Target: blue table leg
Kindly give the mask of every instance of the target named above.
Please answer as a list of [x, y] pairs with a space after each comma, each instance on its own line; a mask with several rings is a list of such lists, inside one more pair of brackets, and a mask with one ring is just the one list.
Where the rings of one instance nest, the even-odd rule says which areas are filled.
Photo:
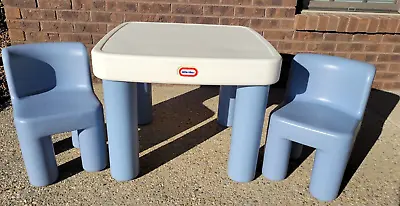
[[140, 125], [144, 125], [148, 124], [152, 122], [152, 90], [151, 83], [137, 83], [137, 87], [138, 105], [138, 124]]
[[221, 86], [220, 89], [219, 97], [218, 114], [218, 118], [217, 120], [218, 124], [222, 125], [223, 126], [228, 127], [232, 126], [233, 119], [234, 113], [235, 102], [237, 86]]
[[103, 84], [106, 120], [107, 126], [108, 139], [111, 173], [112, 177], [118, 181], [125, 181], [134, 179], [139, 173], [139, 154], [137, 104], [137, 87], [136, 83], [121, 82], [115, 81], [103, 80]]
[[239, 86], [237, 90], [232, 131], [231, 143], [228, 164], [228, 174], [231, 179], [238, 182], [248, 182], [254, 179], [258, 156], [265, 113], [268, 96], [269, 86]]
[[75, 130], [71, 132], [72, 134], [72, 143], [74, 147], [75, 148], [79, 148], [79, 137], [78, 132], [79, 131]]

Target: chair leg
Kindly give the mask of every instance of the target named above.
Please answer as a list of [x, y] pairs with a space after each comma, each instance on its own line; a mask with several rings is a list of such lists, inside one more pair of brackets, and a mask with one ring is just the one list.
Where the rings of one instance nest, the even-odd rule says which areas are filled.
[[24, 137], [20, 137], [19, 140], [20, 146], [26, 169], [29, 179], [30, 183], [35, 186], [45, 186], [51, 184], [57, 180], [58, 176], [58, 169], [57, 165], [52, 141], [50, 136], [45, 136], [40, 138]]
[[345, 148], [344, 150], [332, 152], [317, 149], [313, 167], [312, 172], [310, 187], [310, 191], [313, 196], [318, 199], [322, 201], [332, 201], [337, 197], [343, 177], [347, 164], [351, 152], [351, 148]]
[[304, 145], [294, 142], [292, 142], [291, 149], [291, 153], [290, 158], [292, 159], [296, 159], [300, 158], [301, 154], [302, 154], [303, 146]]
[[258, 156], [260, 145], [262, 131], [265, 115], [265, 108], [269, 86], [239, 86], [237, 90], [232, 131], [231, 143], [228, 164], [228, 174], [231, 179], [238, 182], [248, 182], [254, 179]]
[[144, 125], [148, 124], [152, 122], [152, 90], [151, 83], [137, 83], [138, 113], [138, 124], [140, 125]]
[[[100, 171], [104, 169], [107, 165], [107, 155], [106, 144], [104, 123], [103, 116], [99, 114], [99, 117], [96, 125], [92, 127], [81, 130], [79, 130], [79, 136], [80, 150], [82, 162], [82, 165], [85, 171], [91, 172]], [[98, 112], [101, 113], [103, 112]]]
[[272, 128], [272, 124], [269, 129], [268, 134], [267, 140], [265, 148], [263, 164], [262, 171], [263, 175], [268, 179], [275, 181], [277, 181], [285, 179], [287, 175], [287, 171], [291, 152], [291, 148], [292, 142], [289, 140], [279, 137], [276, 133], [280, 131], [273, 132], [281, 128]]
[[115, 81], [103, 80], [104, 98], [107, 127], [110, 164], [111, 176], [118, 181], [127, 181], [135, 178], [139, 173], [139, 152], [138, 129], [137, 104], [137, 90], [136, 83], [121, 82]]
[[72, 134], [72, 143], [74, 148], [79, 148], [79, 138], [78, 131], [76, 130], [71, 132]]
[[217, 122], [221, 125], [227, 127], [233, 126], [232, 125], [234, 113], [234, 110], [236, 94], [237, 86], [221, 86], [220, 89], [219, 97], [218, 114]]

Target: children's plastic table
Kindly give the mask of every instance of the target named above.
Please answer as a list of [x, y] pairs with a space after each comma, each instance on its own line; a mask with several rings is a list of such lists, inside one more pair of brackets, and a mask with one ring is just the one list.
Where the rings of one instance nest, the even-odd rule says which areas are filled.
[[119, 25], [103, 37], [92, 50], [92, 62], [94, 75], [103, 80], [103, 84], [109, 149], [111, 176], [118, 181], [124, 181], [134, 179], [139, 173], [138, 112], [138, 102], [137, 83], [152, 83], [237, 86], [232, 129], [231, 145], [228, 163], [228, 174], [231, 179], [240, 182], [248, 182], [254, 178], [269, 89], [269, 85], [276, 83], [279, 79], [282, 58], [272, 45], [259, 34], [250, 28], [237, 26], [190, 24], [141, 22], [127, 22]]

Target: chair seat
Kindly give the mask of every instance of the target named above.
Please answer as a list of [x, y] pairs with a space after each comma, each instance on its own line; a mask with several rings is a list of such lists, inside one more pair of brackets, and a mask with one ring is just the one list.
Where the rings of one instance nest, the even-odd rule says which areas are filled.
[[88, 90], [61, 91], [51, 90], [51, 91], [24, 98], [18, 104], [14, 106], [19, 108], [15, 110], [14, 117], [17, 128], [23, 127], [32, 133], [38, 132], [39, 134], [50, 133], [48, 135], [56, 133], [70, 131], [76, 129], [82, 129], [94, 125], [98, 116], [98, 111], [102, 112], [100, 103], [94, 94]]
[[319, 104], [315, 103], [298, 101], [293, 101], [274, 112], [273, 116], [277, 117], [280, 122], [284, 123], [313, 132], [335, 137], [347, 137], [351, 138], [357, 128], [359, 124], [360, 120], [343, 112], [336, 109]]

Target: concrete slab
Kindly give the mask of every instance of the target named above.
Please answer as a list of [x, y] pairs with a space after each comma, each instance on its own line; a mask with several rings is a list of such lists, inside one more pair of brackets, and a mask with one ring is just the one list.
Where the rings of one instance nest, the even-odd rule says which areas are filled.
[[[153, 87], [154, 123], [140, 128], [141, 176], [133, 181], [117, 182], [111, 178], [109, 169], [96, 173], [82, 171], [78, 150], [72, 147], [69, 133], [54, 136], [55, 148], [60, 174], [60, 180], [54, 184], [47, 187], [38, 188], [30, 186], [27, 180], [12, 119], [12, 111], [11, 106], [0, 112], [0, 133], [2, 140], [0, 144], [0, 205], [400, 205], [400, 130], [392, 120], [387, 121], [385, 115], [393, 120], [392, 112], [380, 107], [379, 99], [384, 93], [378, 93], [368, 108], [360, 134], [357, 139], [352, 158], [345, 175], [344, 190], [336, 200], [331, 203], [319, 202], [309, 194], [308, 187], [313, 158], [312, 150], [308, 150], [299, 161], [291, 162], [291, 173], [286, 180], [278, 182], [269, 181], [258, 172], [256, 179], [249, 183], [237, 183], [230, 180], [226, 172], [231, 129], [220, 128], [216, 123], [216, 114], [218, 102], [218, 87], [210, 87], [158, 85]], [[272, 90], [271, 105], [267, 110], [266, 123], [270, 112], [280, 100], [283, 91]], [[95, 84], [95, 90], [102, 101], [101, 85]], [[399, 111], [399, 105], [389, 101], [389, 108], [393, 105], [393, 111]], [[263, 140], [260, 146], [264, 146], [265, 134], [264, 128]]]

